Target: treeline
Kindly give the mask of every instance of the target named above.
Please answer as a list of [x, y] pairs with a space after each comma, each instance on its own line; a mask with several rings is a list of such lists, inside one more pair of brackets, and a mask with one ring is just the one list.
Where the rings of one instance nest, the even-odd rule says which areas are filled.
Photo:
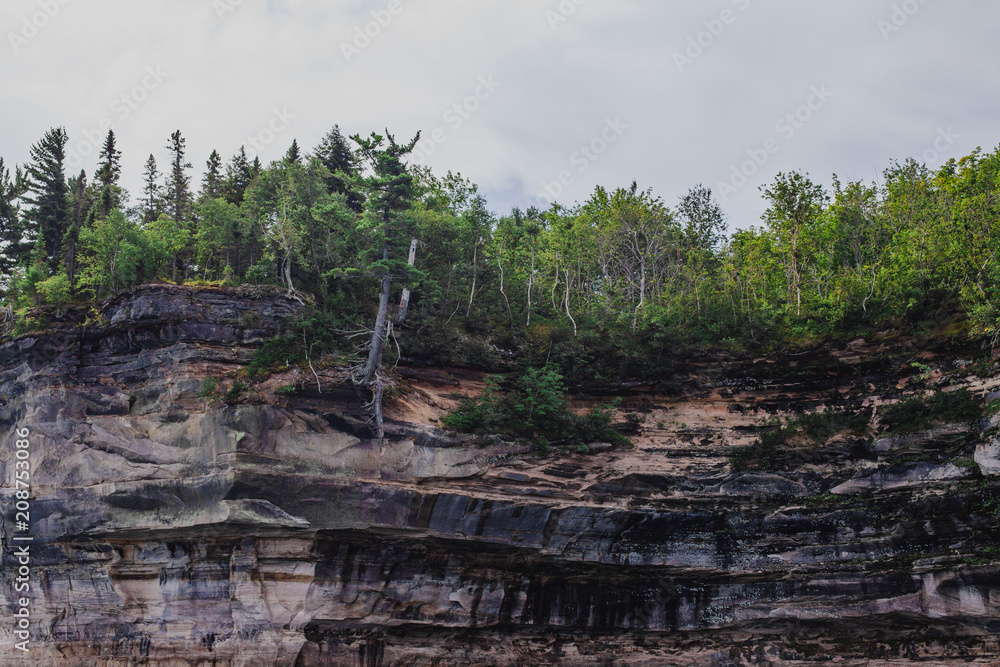
[[[4, 300], [14, 308], [96, 299], [151, 279], [282, 285], [291, 297], [310, 302], [325, 327], [340, 332], [371, 331], [362, 380], [375, 382], [384, 352], [489, 366], [511, 351], [533, 364], [557, 363], [569, 382], [658, 372], [657, 359], [679, 346], [763, 347], [836, 335], [855, 335], [879, 328], [922, 326], [945, 317], [967, 316], [965, 330], [976, 336], [998, 336], [1000, 296], [998, 189], [1000, 185], [1000, 152], [971, 154], [933, 171], [913, 160], [892, 164], [877, 183], [834, 181], [830, 192], [800, 172], [778, 174], [761, 192], [768, 206], [760, 225], [728, 234], [725, 216], [707, 188], [695, 186], [672, 205], [640, 187], [596, 188], [587, 202], [495, 214], [473, 184], [456, 174], [438, 175], [405, 162], [416, 140], [399, 145], [390, 135], [345, 138], [336, 126], [308, 153], [294, 141], [283, 159], [264, 166], [241, 150], [226, 162], [213, 150], [196, 189], [183, 137], [176, 131], [166, 145], [170, 158], [163, 176], [153, 155], [146, 161], [143, 190], [135, 201], [120, 187], [120, 154], [109, 131], [95, 173], [64, 174], [66, 132], [53, 128], [31, 149], [31, 162], [12, 171], [0, 161], [0, 265]], [[396, 334], [400, 347], [382, 345]]]

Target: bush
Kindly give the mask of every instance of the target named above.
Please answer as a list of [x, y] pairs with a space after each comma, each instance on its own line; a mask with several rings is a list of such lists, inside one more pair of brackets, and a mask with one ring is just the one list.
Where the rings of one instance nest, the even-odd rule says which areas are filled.
[[66, 273], [60, 272], [58, 274], [38, 283], [36, 287], [38, 292], [46, 303], [56, 306], [56, 318], [61, 317], [62, 313], [62, 309], [70, 299], [72, 291], [72, 287], [69, 279]]
[[216, 399], [219, 387], [219, 382], [217, 379], [210, 377], [204, 377], [198, 396], [199, 398]]
[[887, 407], [881, 413], [881, 424], [889, 433], [906, 434], [925, 429], [934, 423], [972, 423], [983, 415], [984, 403], [982, 397], [971, 394], [967, 389], [963, 388], [953, 392], [937, 392], [928, 397], [922, 396], [915, 396]]
[[248, 391], [250, 387], [246, 383], [239, 381], [235, 381], [232, 386], [225, 395], [223, 399], [226, 403], [232, 403], [238, 401], [242, 395]]
[[789, 444], [796, 438], [806, 438], [814, 444], [823, 445], [834, 436], [846, 430], [857, 437], [867, 433], [871, 415], [870, 409], [854, 413], [843, 411], [827, 410], [821, 413], [807, 413], [787, 422], [783, 427], [779, 421], [771, 425], [759, 435], [756, 442], [748, 446], [736, 448], [730, 453], [730, 462], [734, 471], [741, 471], [750, 469], [773, 470], [782, 468], [785, 464], [785, 452]]
[[255, 352], [245, 372], [250, 379], [255, 380], [266, 379], [275, 368], [290, 365], [305, 360], [305, 355], [301, 340], [295, 336], [289, 335], [275, 338], [268, 341]]
[[477, 398], [463, 400], [459, 406], [441, 419], [446, 427], [463, 432], [497, 434], [520, 438], [538, 439], [544, 450], [549, 444], [582, 445], [599, 440], [621, 445], [629, 442], [612, 427], [613, 405], [593, 409], [583, 416], [578, 416], [571, 411], [566, 389], [558, 372], [548, 366], [541, 368], [528, 368], [523, 374], [505, 382], [495, 376], [487, 379], [484, 393]]

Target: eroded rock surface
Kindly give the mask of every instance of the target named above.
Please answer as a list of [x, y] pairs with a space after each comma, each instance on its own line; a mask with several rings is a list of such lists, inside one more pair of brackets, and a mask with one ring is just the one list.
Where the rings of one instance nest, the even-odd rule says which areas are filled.
[[[993, 664], [1000, 659], [1000, 556], [996, 483], [979, 476], [971, 457], [989, 474], [990, 443], [967, 425], [941, 425], [907, 438], [835, 436], [822, 445], [796, 447], [780, 470], [732, 471], [729, 451], [752, 442], [765, 419], [812, 410], [871, 407], [896, 399], [907, 380], [904, 348], [862, 341], [781, 360], [704, 359], [679, 362], [670, 394], [629, 386], [624, 407], [644, 418], [633, 448], [540, 456], [524, 444], [454, 435], [435, 426], [456, 393], [476, 392], [483, 376], [453, 369], [401, 368], [408, 387], [389, 407], [388, 443], [379, 449], [345, 369], [332, 365], [316, 377], [280, 372], [229, 403], [203, 395], [204, 378], [217, 378], [224, 393], [261, 343], [273, 337], [297, 306], [274, 292], [148, 286], [105, 303], [101, 320], [12, 338], [0, 342], [0, 417], [4, 566], [0, 588], [5, 609], [14, 609], [13, 430], [30, 427], [32, 459], [32, 661], [13, 652], [12, 623], [0, 627], [0, 664], [107, 665], [658, 665]], [[942, 352], [937, 362], [954, 385], [995, 392], [996, 378], [966, 377]], [[611, 397], [580, 399], [581, 409]]]

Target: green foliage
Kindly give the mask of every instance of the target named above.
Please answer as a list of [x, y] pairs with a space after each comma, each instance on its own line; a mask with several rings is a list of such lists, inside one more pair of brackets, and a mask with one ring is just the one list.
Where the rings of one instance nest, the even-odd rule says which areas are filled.
[[985, 407], [983, 399], [964, 388], [951, 392], [938, 391], [928, 396], [914, 396], [884, 408], [881, 413], [881, 424], [887, 433], [904, 434], [911, 433], [927, 428], [935, 423], [970, 423], [981, 417]]
[[71, 298], [72, 292], [70, 281], [65, 272], [61, 272], [56, 275], [38, 283], [37, 290], [43, 299], [45, 303], [53, 305], [57, 308], [56, 316], [61, 317], [62, 309]]
[[786, 426], [781, 426], [780, 422], [761, 433], [753, 444], [743, 447], [734, 448], [730, 455], [731, 468], [736, 472], [753, 469], [762, 470], [771, 470], [780, 469], [783, 465], [785, 460], [784, 451], [787, 444], [797, 433], [797, 429], [790, 423]]
[[285, 386], [278, 387], [275, 391], [276, 394], [285, 396], [297, 394], [297, 388], [293, 385], [283, 385]]
[[629, 442], [612, 427], [614, 404], [592, 409], [581, 417], [571, 411], [562, 376], [550, 367], [528, 369], [503, 383], [498, 377], [488, 377], [483, 394], [477, 398], [464, 400], [457, 408], [442, 418], [443, 425], [455, 430], [473, 433], [496, 433], [518, 438], [537, 439], [544, 450], [550, 443], [578, 445], [601, 441], [623, 446]]
[[805, 440], [813, 445], [820, 446], [825, 444], [833, 437], [844, 432], [854, 436], [862, 436], [868, 433], [872, 413], [870, 409], [858, 411], [828, 409], [822, 412], [805, 413], [782, 424], [780, 420], [774, 421], [766, 425], [753, 444], [743, 447], [734, 448], [730, 455], [730, 462], [734, 471], [741, 471], [750, 469], [767, 470], [781, 469], [785, 465], [787, 452], [790, 446], [797, 442]]
[[242, 396], [250, 389], [250, 385], [239, 380], [236, 380], [226, 393], [223, 398], [224, 403], [233, 403], [239, 401]]
[[862, 436], [867, 433], [871, 418], [871, 410], [866, 410], [855, 412], [832, 410], [826, 410], [822, 412], [808, 413], [797, 418], [796, 427], [816, 444], [822, 444], [839, 433], [846, 431], [855, 436]]
[[91, 227], [80, 230], [80, 245], [85, 264], [80, 281], [82, 286], [91, 290], [97, 297], [138, 284], [142, 276], [142, 261], [146, 251], [143, 236], [136, 222], [115, 208], [107, 218], [96, 220]]
[[218, 398], [218, 392], [220, 384], [217, 379], [210, 377], [205, 377], [202, 382], [201, 387], [198, 393], [198, 398], [204, 398], [213, 400]]
[[301, 339], [293, 335], [286, 335], [270, 339], [255, 352], [249, 364], [245, 370], [247, 377], [254, 380], [266, 379], [276, 368], [288, 366], [305, 360], [305, 352], [303, 348]]

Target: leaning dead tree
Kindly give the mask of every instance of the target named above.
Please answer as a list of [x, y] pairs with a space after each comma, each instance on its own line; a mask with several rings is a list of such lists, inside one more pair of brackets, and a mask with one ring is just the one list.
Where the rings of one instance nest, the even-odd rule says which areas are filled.
[[[406, 222], [401, 214], [411, 207], [417, 191], [415, 179], [401, 159], [414, 149], [419, 137], [419, 132], [409, 144], [398, 145], [388, 131], [385, 137], [376, 134], [364, 139], [357, 135], [351, 137], [359, 146], [358, 153], [367, 170], [364, 175], [357, 177], [357, 184], [369, 193], [361, 225], [366, 236], [372, 239], [378, 251], [368, 268], [379, 277], [380, 287], [378, 309], [365, 363], [353, 375], [355, 384], [368, 388], [372, 394], [370, 406], [380, 450], [384, 443], [384, 422], [382, 404], [387, 381], [383, 365], [384, 348], [391, 333], [392, 322], [388, 314], [393, 276], [405, 273], [412, 264], [416, 249], [416, 240], [410, 242], [409, 262], [401, 260], [402, 251], [397, 247], [405, 239], [414, 237], [406, 227]], [[401, 304], [401, 314], [404, 319], [409, 299], [407, 292]]]

